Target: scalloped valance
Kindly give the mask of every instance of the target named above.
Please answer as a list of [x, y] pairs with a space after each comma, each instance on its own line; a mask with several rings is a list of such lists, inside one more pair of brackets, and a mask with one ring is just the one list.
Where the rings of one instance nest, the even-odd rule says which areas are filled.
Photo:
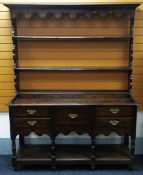
[[69, 18], [73, 19], [77, 17], [78, 15], [82, 15], [86, 17], [86, 18], [90, 18], [94, 15], [97, 15], [101, 17], [104, 17], [108, 15], [112, 15], [118, 18], [125, 15], [132, 16], [134, 16], [134, 9], [139, 5], [134, 3], [132, 4], [105, 4], [85, 5], [49, 5], [45, 4], [41, 5], [25, 4], [4, 4], [9, 8], [10, 8], [12, 14], [12, 18], [22, 17], [27, 18], [38, 17], [43, 18], [47, 18], [49, 14], [50, 15], [53, 15], [54, 18], [58, 19], [62, 18], [65, 14], [69, 16]]

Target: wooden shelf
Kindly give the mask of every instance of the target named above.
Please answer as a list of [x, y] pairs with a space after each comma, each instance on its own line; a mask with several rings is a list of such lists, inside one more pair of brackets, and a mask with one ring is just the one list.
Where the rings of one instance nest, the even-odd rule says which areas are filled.
[[91, 150], [90, 145], [57, 145], [56, 148], [57, 152], [56, 153], [56, 162], [59, 163], [66, 163], [68, 164], [69, 162], [72, 163], [78, 162], [83, 163], [83, 162], [87, 163], [88, 161], [90, 164], [91, 158], [90, 159], [91, 155]]
[[38, 164], [41, 163], [41, 164], [45, 163], [49, 163], [51, 160], [51, 153], [50, 146], [48, 145], [33, 145], [27, 144], [29, 145], [24, 145], [18, 150], [17, 157], [17, 161], [23, 163], [29, 164], [32, 163], [32, 164], [37, 162]]
[[96, 163], [98, 164], [102, 163], [101, 164], [115, 164], [117, 163], [118, 165], [120, 161], [120, 164], [127, 164], [129, 163], [131, 159], [130, 155], [130, 151], [128, 147], [124, 145], [112, 145], [108, 144], [110, 145], [96, 145]]
[[14, 70], [23, 71], [130, 71], [133, 70], [129, 67], [15, 67]]
[[13, 38], [20, 40], [108, 40], [106, 41], [111, 40], [128, 40], [133, 37], [129, 36], [13, 36]]
[[[91, 150], [89, 145], [56, 145], [56, 151], [57, 149], [56, 156], [56, 162], [59, 163], [59, 162], [62, 163], [62, 162], [66, 163], [71, 163], [76, 161], [85, 162], [90, 162], [90, 160]], [[32, 144], [34, 145], [26, 144], [28, 145], [23, 145], [19, 150], [17, 154], [17, 161], [22, 163], [29, 164], [31, 163], [29, 162], [36, 163], [41, 163], [41, 164], [45, 163], [49, 163], [51, 160], [51, 152], [50, 145], [38, 145]]]
[[28, 95], [37, 94], [35, 95], [39, 94], [44, 95], [48, 94], [49, 95], [54, 94], [52, 95], [60, 94], [64, 94], [64, 95], [68, 94], [77, 95], [75, 94], [82, 95], [88, 94], [91, 95], [96, 95], [94, 94], [101, 95], [120, 95], [118, 96], [122, 95], [120, 96], [124, 95], [122, 96], [126, 95], [130, 97], [130, 93], [129, 90], [103, 90], [105, 91], [101, 90], [69, 90], [71, 91], [67, 90], [20, 90], [18, 94], [21, 95]]
[[[128, 164], [131, 160], [130, 156], [130, 152], [127, 146], [121, 145], [98, 145], [96, 146], [95, 155], [95, 160], [96, 164], [101, 164], [99, 163], [106, 164], [116, 164], [120, 164], [118, 163], [124, 164]], [[90, 163], [91, 159], [91, 151], [90, 145], [56, 145], [56, 152], [55, 156], [57, 165], [58, 164], [65, 163], [69, 164], [78, 162], [81, 163]], [[17, 154], [17, 162], [20, 162], [24, 164], [31, 164], [29, 163], [36, 164], [42, 164], [46, 163], [49, 164], [51, 160], [51, 152], [50, 145], [31, 145], [27, 144], [29, 145], [23, 145], [19, 150]]]

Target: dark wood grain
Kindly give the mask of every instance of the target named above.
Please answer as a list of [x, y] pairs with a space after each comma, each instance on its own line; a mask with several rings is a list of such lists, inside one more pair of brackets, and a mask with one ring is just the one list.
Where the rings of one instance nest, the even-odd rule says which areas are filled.
[[[113, 105], [113, 107], [117, 107], [119, 105], [136, 105], [135, 101], [129, 96], [121, 94], [122, 95], [114, 94], [115, 95], [111, 94], [99, 95], [94, 92], [94, 94], [90, 94], [90, 92], [85, 94], [72, 94], [69, 90], [69, 94], [46, 94], [31, 94], [25, 95], [27, 94], [19, 95], [18, 95], [16, 99], [12, 101], [12, 103], [8, 105], [13, 106], [31, 106], [31, 108], [34, 106], [43, 106], [68, 106], [66, 105], [75, 106], [73, 105], [78, 106], [84, 105], [82, 106], [91, 105], [96, 105], [101, 106], [100, 105], [104, 106], [109, 105]], [[104, 109], [109, 113], [108, 109], [112, 107], [111, 106], [107, 108]], [[101, 111], [102, 109], [100, 110], [100, 106], [99, 108], [97, 108]], [[125, 108], [121, 108], [121, 110], [123, 109]], [[29, 108], [24, 107], [27, 109]]]
[[33, 163], [36, 164], [36, 163], [38, 164], [42, 163], [41, 164], [47, 163], [50, 164], [51, 157], [50, 146], [46, 145], [25, 145], [19, 149], [18, 153], [17, 154], [17, 162], [29, 164]]
[[29, 107], [30, 106], [25, 107], [27, 106], [23, 107], [19, 107], [13, 108], [13, 109], [15, 116], [15, 117], [19, 118], [23, 117], [25, 118], [29, 117], [27, 118], [40, 117], [46, 117], [50, 118], [51, 117], [49, 113], [50, 113], [48, 108], [35, 106]]
[[105, 117], [103, 116], [115, 117], [119, 116], [123, 117], [128, 116], [132, 116], [133, 112], [133, 108], [128, 106], [110, 106], [104, 107], [100, 106], [96, 108], [96, 114], [97, 116], [101, 116]]
[[50, 118], [46, 119], [48, 118], [43, 119], [45, 118], [19, 118], [21, 119], [16, 118], [13, 120], [13, 125], [14, 123], [15, 127], [20, 129], [23, 128], [29, 128], [33, 129], [34, 132], [34, 128], [46, 128], [50, 127]]
[[111, 129], [116, 130], [116, 128], [125, 128], [123, 127], [127, 128], [126, 127], [130, 128], [132, 125], [132, 118], [126, 117], [122, 118], [124, 117], [113, 117], [115, 118], [111, 117], [106, 117], [102, 118], [100, 117], [96, 117], [95, 121], [95, 125], [97, 125], [94, 127], [100, 128], [98, 127], [105, 128], [103, 127], [109, 128], [113, 128]]
[[70, 15], [68, 16], [72, 19], [76, 18], [79, 13], [83, 14], [87, 18], [89, 19], [92, 15], [96, 13], [99, 17], [104, 17], [108, 15], [112, 15], [118, 18], [122, 16], [126, 16], [128, 15], [133, 16], [134, 14], [134, 9], [141, 4], [137, 3], [94, 3], [96, 4], [80, 3], [66, 3], [54, 5], [46, 3], [44, 4], [14, 4], [6, 3], [8, 4], [3, 4], [12, 10], [12, 17], [15, 18], [20, 16], [19, 12], [21, 12], [25, 18], [29, 19], [29, 18], [33, 17], [33, 13], [38, 13], [39, 17], [42, 18], [46, 18], [49, 13], [52, 13], [56, 19], [60, 19], [62, 16], [62, 14], [66, 12], [66, 13]]
[[91, 114], [92, 107], [84, 106], [85, 107], [71, 106], [69, 107], [56, 107], [56, 122], [59, 123], [69, 123], [67, 122], [71, 123], [74, 122], [72, 123], [80, 122], [78, 123], [83, 122], [88, 122]]
[[[85, 163], [90, 163], [90, 150], [91, 152], [89, 145], [57, 145], [56, 158], [57, 164], [61, 164], [62, 163], [67, 164], [71, 163], [76, 164], [76, 163], [80, 164]], [[130, 162], [129, 155], [130, 157], [130, 152], [128, 148], [128, 147], [120, 145], [97, 145], [96, 154], [96, 163], [99, 164], [116, 164], [120, 162], [120, 164], [126, 164]], [[50, 162], [51, 155], [50, 148], [48, 145], [24, 145], [19, 151], [17, 155], [17, 161], [21, 163], [31, 164], [45, 164], [45, 163], [49, 164]]]
[[99, 164], [119, 164], [120, 161], [120, 164], [126, 164], [130, 163], [130, 152], [128, 147], [127, 146], [119, 145], [97, 145], [96, 150], [96, 163]]

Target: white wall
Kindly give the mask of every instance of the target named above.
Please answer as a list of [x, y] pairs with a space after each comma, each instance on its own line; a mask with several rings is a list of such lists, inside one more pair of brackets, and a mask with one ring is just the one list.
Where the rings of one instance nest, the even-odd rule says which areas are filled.
[[138, 112], [137, 118], [137, 122], [136, 133], [136, 137], [143, 138], [143, 112]]
[[9, 121], [9, 117], [8, 113], [0, 113], [0, 138], [10, 138], [10, 130]]

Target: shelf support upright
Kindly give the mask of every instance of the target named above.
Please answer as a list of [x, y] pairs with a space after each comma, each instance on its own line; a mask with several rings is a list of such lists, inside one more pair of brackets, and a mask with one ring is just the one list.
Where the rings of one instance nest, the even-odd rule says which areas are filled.
[[131, 70], [129, 73], [129, 79], [128, 84], [129, 82], [128, 86], [130, 94], [131, 93], [132, 87], [132, 69], [130, 68], [132, 68], [133, 54], [133, 33], [134, 21], [134, 17], [135, 13], [134, 15], [135, 12], [132, 12], [130, 16], [130, 31], [128, 32], [130, 32], [129, 47], [129, 65], [128, 65]]
[[17, 95], [19, 90], [19, 74], [17, 70], [16, 69], [17, 65], [18, 67], [18, 47], [17, 38], [13, 37], [16, 36], [17, 36], [17, 22], [16, 17], [14, 18], [12, 18], [12, 23], [13, 29], [12, 33], [13, 47], [13, 54], [14, 68], [14, 78], [15, 92], [16, 96]]
[[[129, 67], [132, 68], [132, 63], [133, 59], [133, 33], [134, 21], [135, 11], [132, 11], [130, 15], [130, 33], [129, 48]], [[130, 155], [131, 157], [130, 168], [133, 168], [134, 157], [135, 147], [135, 139], [136, 135], [135, 137], [136, 133], [135, 135], [136, 131], [136, 127], [135, 126], [132, 130], [130, 138], [131, 138], [131, 155]], [[129, 92], [131, 95], [132, 85], [132, 69], [131, 70], [129, 74]], [[136, 126], [136, 120], [134, 118], [133, 122], [135, 122], [133, 125]], [[129, 144], [129, 142], [126, 138], [127, 141], [126, 142], [128, 141]], [[137, 111], [136, 112], [137, 114]], [[129, 140], [129, 137], [128, 138]]]

